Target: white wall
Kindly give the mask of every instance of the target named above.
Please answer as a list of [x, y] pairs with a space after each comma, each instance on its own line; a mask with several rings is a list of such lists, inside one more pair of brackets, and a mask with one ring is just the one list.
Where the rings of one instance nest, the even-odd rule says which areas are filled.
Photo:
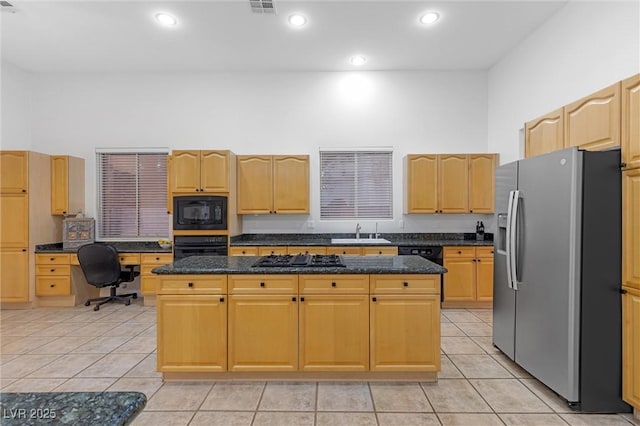
[[[353, 147], [388, 146], [394, 149], [394, 220], [379, 223], [380, 232], [474, 232], [476, 220], [484, 220], [490, 229], [491, 216], [485, 215], [403, 215], [402, 160], [407, 153], [434, 153], [487, 152], [487, 74], [481, 71], [463, 72], [377, 72], [362, 74], [318, 72], [296, 73], [92, 74], [33, 74], [32, 79], [33, 114], [32, 118], [33, 150], [54, 154], [66, 153], [86, 158], [87, 194], [86, 198], [88, 215], [95, 215], [95, 147], [146, 147], [230, 149], [237, 154], [311, 154], [311, 215], [278, 217], [249, 216], [244, 219], [244, 232], [353, 232], [356, 221], [319, 221], [319, 190], [318, 147]], [[374, 232], [375, 222], [361, 221], [364, 233]]]
[[500, 152], [502, 164], [522, 158], [524, 153], [519, 150], [519, 131], [526, 122], [625, 78], [640, 72], [640, 4], [639, 0], [612, 1], [571, 1], [509, 54], [488, 71], [488, 146], [490, 151]]
[[31, 149], [32, 145], [31, 118], [31, 93], [30, 78], [31, 74], [6, 61], [2, 61], [0, 71], [0, 149], [10, 150], [11, 149]]

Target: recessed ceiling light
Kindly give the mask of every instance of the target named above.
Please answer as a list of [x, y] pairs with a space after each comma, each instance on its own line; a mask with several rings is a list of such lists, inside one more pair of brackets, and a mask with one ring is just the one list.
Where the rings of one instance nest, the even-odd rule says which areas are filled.
[[155, 15], [155, 19], [160, 23], [166, 26], [172, 26], [176, 25], [177, 21], [176, 18], [166, 13], [158, 13]]
[[367, 58], [361, 55], [354, 55], [356, 56], [352, 56], [350, 59], [351, 64], [355, 66], [360, 66], [367, 62]]
[[433, 11], [423, 14], [420, 18], [420, 22], [423, 24], [432, 24], [439, 20], [440, 16], [437, 12], [431, 12]]
[[291, 26], [296, 27], [300, 27], [304, 26], [307, 22], [307, 21], [306, 17], [300, 14], [293, 14], [289, 16], [288, 21]]

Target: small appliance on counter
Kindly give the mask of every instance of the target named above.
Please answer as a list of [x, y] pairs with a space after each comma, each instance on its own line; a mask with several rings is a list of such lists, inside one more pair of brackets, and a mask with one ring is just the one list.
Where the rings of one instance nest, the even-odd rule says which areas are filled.
[[484, 229], [485, 231], [484, 225], [482, 221], [478, 221], [476, 227], [476, 240], [479, 241], [484, 241]]
[[66, 217], [63, 221], [63, 250], [71, 250], [79, 248], [81, 246], [95, 242], [95, 220], [91, 218]]

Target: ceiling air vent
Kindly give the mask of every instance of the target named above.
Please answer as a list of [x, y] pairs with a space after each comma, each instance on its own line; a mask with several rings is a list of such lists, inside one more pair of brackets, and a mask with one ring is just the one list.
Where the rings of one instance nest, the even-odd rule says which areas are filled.
[[275, 4], [273, 0], [249, 0], [253, 13], [260, 13], [275, 14], [276, 12], [275, 8]]

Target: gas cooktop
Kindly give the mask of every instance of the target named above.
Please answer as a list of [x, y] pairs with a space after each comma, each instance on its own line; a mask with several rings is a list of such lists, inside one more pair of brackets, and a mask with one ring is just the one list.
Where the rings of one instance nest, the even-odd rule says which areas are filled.
[[256, 267], [342, 267], [346, 266], [343, 262], [341, 257], [337, 255], [313, 255], [299, 254], [297, 255], [271, 255], [262, 257], [251, 266]]

